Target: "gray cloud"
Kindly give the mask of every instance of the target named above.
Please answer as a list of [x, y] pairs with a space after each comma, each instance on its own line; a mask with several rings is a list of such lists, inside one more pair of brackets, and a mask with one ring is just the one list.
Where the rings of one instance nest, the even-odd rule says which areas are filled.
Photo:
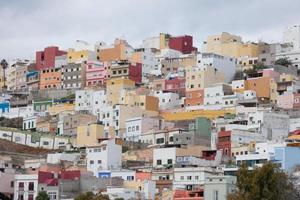
[[190, 34], [194, 36], [196, 46], [200, 47], [202, 42], [209, 34], [216, 34], [225, 31], [243, 36], [244, 40], [280, 41], [285, 27], [291, 25], [300, 24], [300, 15], [298, 9], [300, 5], [300, 1], [296, 0], [207, 0], [114, 0], [107, 1], [97, 0], [28, 0], [24, 1], [12, 0], [8, 1], [0, 0], [0, 56], [4, 58], [27, 58], [34, 59], [35, 51], [50, 45], [57, 45], [63, 48], [71, 47], [76, 39], [81, 39], [93, 43], [97, 41], [104, 41], [111, 44], [116, 37], [122, 37], [128, 40], [131, 44], [136, 45], [140, 44], [143, 38], [157, 35], [161, 32], [166, 32], [174, 35], [181, 34]]

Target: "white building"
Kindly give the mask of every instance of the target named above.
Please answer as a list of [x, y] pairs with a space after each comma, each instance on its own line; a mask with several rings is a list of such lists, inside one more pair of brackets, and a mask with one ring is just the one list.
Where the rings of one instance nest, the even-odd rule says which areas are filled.
[[172, 109], [180, 106], [181, 103], [180, 98], [178, 93], [166, 92], [161, 91], [157, 91], [152, 95], [159, 98], [159, 109], [162, 110]]
[[158, 118], [154, 117], [153, 118], [149, 117], [139, 117], [135, 118], [131, 118], [126, 120], [125, 124], [126, 128], [126, 132], [124, 136], [124, 137], [126, 140], [135, 141], [140, 141], [141, 139], [141, 135], [151, 130], [154, 131], [158, 131], [160, 127], [160, 122]]
[[28, 130], [37, 128], [36, 127], [36, 118], [38, 117], [34, 116], [31, 116], [23, 118], [23, 130]]
[[161, 61], [166, 58], [179, 58], [182, 54], [181, 52], [176, 50], [165, 48], [166, 49], [161, 49], [159, 55], [158, 53], [155, 57], [157, 63], [158, 61], [158, 65], [155, 68], [155, 69], [151, 71], [151, 74], [156, 75], [156, 76], [161, 75], [161, 71], [162, 67]]
[[122, 148], [121, 144], [117, 144], [115, 139], [110, 139], [112, 140], [107, 140], [102, 142], [102, 143], [97, 146], [91, 147], [87, 147], [86, 150], [86, 154], [87, 171], [89, 171], [93, 172], [95, 176], [98, 176], [98, 172], [103, 170], [107, 170], [117, 168], [117, 169], [121, 167], [122, 165]]
[[100, 117], [100, 112], [106, 105], [106, 94], [105, 90], [78, 90], [76, 91], [75, 102], [75, 110], [78, 111], [85, 111], [92, 114], [97, 116], [98, 120]]
[[284, 31], [283, 36], [283, 42], [285, 43], [289, 43], [293, 45], [293, 49], [296, 50], [300, 49], [300, 26], [298, 26], [300, 25], [296, 26], [286, 27], [288, 28]]
[[155, 199], [156, 187], [156, 182], [154, 181], [146, 180], [142, 182], [134, 182], [132, 187], [129, 187], [132, 185], [121, 187], [107, 187], [107, 194], [109, 195], [110, 199], [123, 198], [124, 200], [141, 199], [153, 200]]
[[245, 80], [233, 80], [231, 83], [232, 90], [243, 90], [245, 87]]
[[157, 37], [153, 37], [145, 38], [143, 41], [143, 45], [141, 45], [145, 48], [151, 48], [160, 49], [160, 37], [158, 36]]
[[26, 200], [35, 200], [37, 196], [38, 192], [38, 175], [36, 174], [17, 174], [15, 175], [14, 188], [14, 200], [21, 200], [19, 199]]
[[47, 156], [47, 163], [52, 164], [58, 164], [62, 162], [60, 161], [66, 161], [75, 163], [80, 160], [80, 153], [48, 153]]
[[118, 177], [126, 181], [135, 181], [136, 179], [136, 172], [133, 170], [123, 169], [119, 168], [121, 169], [104, 170], [98, 172], [97, 176], [98, 178], [113, 177]]
[[283, 58], [287, 58], [291, 62], [293, 66], [298, 68], [299, 70], [300, 66], [300, 49], [295, 49], [297, 50], [288, 51], [290, 52], [277, 53], [276, 56], [276, 60]]
[[227, 200], [227, 195], [231, 193], [235, 192], [236, 188], [236, 182], [237, 180], [235, 176], [208, 176], [210, 177], [206, 177], [204, 187], [204, 199], [207, 200]]
[[10, 112], [0, 113], [2, 117], [11, 118], [23, 117], [22, 118], [30, 117], [34, 116], [34, 110], [32, 105], [29, 105], [25, 107], [20, 107], [10, 108], [9, 111]]
[[211, 168], [207, 167], [186, 167], [182, 168], [174, 168], [173, 188], [174, 189], [186, 189], [191, 190], [195, 186], [203, 185], [205, 181], [206, 177], [219, 174], [216, 171]]
[[176, 160], [176, 147], [171, 147], [167, 148], [163, 148], [153, 149], [153, 167], [163, 167], [163, 165], [170, 165], [175, 164]]
[[224, 84], [217, 84], [210, 86], [211, 87], [204, 88], [204, 108], [210, 110], [221, 110], [219, 109], [234, 107], [236, 104], [237, 99], [237, 95], [232, 92], [232, 89], [230, 85]]
[[197, 59], [198, 65], [203, 66], [211, 66], [218, 70], [220, 72], [224, 73], [225, 77], [225, 82], [230, 83], [228, 82], [232, 81], [235, 74], [236, 68], [236, 59], [234, 58], [229, 57], [220, 55], [213, 53], [203, 53], [197, 55]]

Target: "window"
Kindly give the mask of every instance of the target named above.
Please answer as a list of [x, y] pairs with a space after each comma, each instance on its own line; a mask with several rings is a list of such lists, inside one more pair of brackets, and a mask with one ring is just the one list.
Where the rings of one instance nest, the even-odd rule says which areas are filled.
[[29, 191], [33, 191], [34, 189], [34, 182], [29, 182], [28, 189]]
[[28, 196], [28, 200], [34, 200], [34, 198], [33, 194], [29, 194]]
[[219, 200], [219, 198], [218, 191], [216, 190], [212, 193], [214, 194], [213, 197], [214, 200]]
[[156, 139], [156, 144], [160, 144], [164, 143], [164, 138], [160, 138]]
[[139, 131], [139, 126], [136, 126], [136, 131]]
[[157, 165], [161, 165], [162, 163], [162, 161], [161, 160], [157, 160], [156, 164], [157, 162]]
[[127, 176], [127, 180], [130, 181], [134, 180], [134, 176]]
[[128, 127], [128, 132], [131, 132], [131, 127]]
[[98, 160], [98, 164], [101, 164], [103, 162], [100, 160]]
[[23, 194], [19, 194], [18, 196], [18, 200], [24, 200], [24, 195]]
[[184, 176], [180, 176], [180, 180], [184, 180]]
[[192, 180], [192, 176], [187, 176], [187, 180]]
[[95, 163], [94, 162], [93, 160], [90, 160], [90, 163], [91, 165]]
[[19, 190], [24, 190], [24, 182], [19, 182]]
[[195, 180], [199, 180], [199, 176], [195, 176]]
[[172, 164], [172, 159], [168, 159], [167, 162], [167, 164]]

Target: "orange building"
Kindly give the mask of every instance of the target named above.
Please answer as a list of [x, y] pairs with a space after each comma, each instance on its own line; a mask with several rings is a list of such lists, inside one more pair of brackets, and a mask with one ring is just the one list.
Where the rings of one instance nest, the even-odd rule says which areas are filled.
[[46, 69], [43, 69], [41, 72], [40, 77], [40, 81], [39, 88], [42, 89], [61, 89], [61, 69], [55, 68], [50, 68]]
[[116, 39], [114, 43], [114, 46], [110, 47], [104, 47], [99, 49], [98, 52], [98, 57], [99, 57], [101, 62], [112, 61], [122, 60], [126, 60], [131, 55], [127, 55], [132, 51], [133, 53], [133, 48], [124, 40]]
[[261, 98], [268, 99], [270, 98], [270, 88], [271, 78], [269, 77], [259, 77], [257, 78], [251, 78], [245, 81], [245, 86], [246, 90], [254, 90], [256, 93], [257, 97], [263, 99]]
[[190, 106], [203, 105], [204, 101], [204, 89], [200, 89], [198, 90], [190, 91], [186, 91], [186, 94], [185, 105]]

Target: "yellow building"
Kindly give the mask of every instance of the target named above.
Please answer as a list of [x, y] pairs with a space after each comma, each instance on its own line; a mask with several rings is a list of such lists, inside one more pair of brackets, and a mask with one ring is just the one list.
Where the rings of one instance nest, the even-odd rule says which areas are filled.
[[166, 113], [162, 113], [161, 116], [167, 121], [178, 121], [189, 120], [193, 120], [198, 117], [205, 117], [209, 119], [214, 119], [218, 117], [224, 116], [226, 114], [235, 114], [235, 110], [233, 109], [225, 109], [223, 110], [202, 110], [188, 111], [182, 112]]
[[98, 59], [99, 61], [99, 57], [97, 57], [95, 52], [88, 50], [81, 50], [77, 51], [74, 49], [69, 49], [67, 55], [67, 62], [70, 63], [81, 63], [85, 61]]
[[131, 89], [135, 88], [135, 82], [129, 79], [119, 78], [115, 79], [111, 79], [107, 81], [106, 89], [107, 91], [107, 102], [111, 105], [113, 105], [119, 103], [121, 95], [121, 91], [125, 89]]
[[258, 57], [258, 45], [255, 43], [243, 43], [241, 37], [224, 32], [219, 35], [213, 35], [208, 37], [206, 42], [205, 44], [204, 51], [208, 53], [214, 53], [226, 56], [238, 58], [247, 56], [248, 57]]
[[162, 33], [161, 32], [159, 37], [160, 39], [160, 49], [163, 49], [168, 48], [169, 41], [170, 35], [168, 34]]
[[77, 134], [76, 143], [78, 147], [89, 146], [93, 146], [99, 144], [98, 140], [101, 139], [106, 138], [105, 134], [104, 133], [104, 126], [99, 124], [91, 124], [87, 125], [81, 125], [77, 127]]

